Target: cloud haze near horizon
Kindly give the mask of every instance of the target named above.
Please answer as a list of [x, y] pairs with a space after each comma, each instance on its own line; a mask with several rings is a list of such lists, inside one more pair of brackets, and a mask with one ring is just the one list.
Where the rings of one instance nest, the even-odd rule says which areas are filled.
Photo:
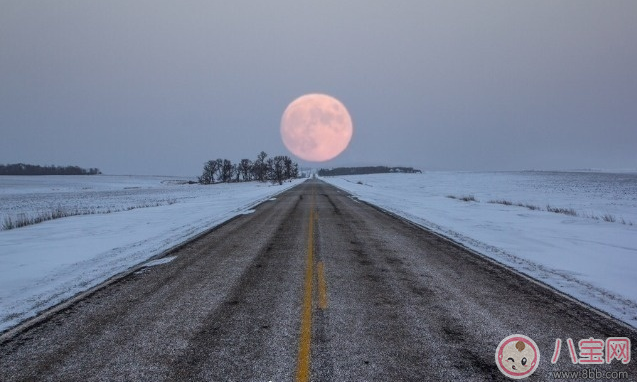
[[221, 157], [230, 159], [255, 158], [259, 151], [289, 155], [278, 134], [281, 115], [289, 103], [303, 94], [317, 92], [335, 96], [350, 110], [355, 132], [348, 150], [323, 166], [404, 165], [427, 169], [488, 170], [601, 168], [606, 169], [637, 169], [637, 50], [634, 40], [637, 35], [637, 1], [524, 1], [520, 2], [374, 1], [301, 1], [165, 2], [161, 1], [47, 2], [27, 0], [2, 2], [0, 16], [0, 163], [75, 165], [98, 168], [109, 174], [199, 175], [205, 160]]

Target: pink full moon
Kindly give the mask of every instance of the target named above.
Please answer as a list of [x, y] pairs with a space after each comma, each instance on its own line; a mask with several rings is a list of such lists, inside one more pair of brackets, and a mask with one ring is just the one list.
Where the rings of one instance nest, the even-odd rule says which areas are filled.
[[296, 99], [289, 104], [283, 113], [280, 130], [283, 142], [289, 151], [301, 159], [313, 162], [323, 162], [334, 158], [343, 152], [347, 147], [352, 137], [353, 131], [352, 120], [345, 106], [337, 99], [324, 94], [307, 94]]

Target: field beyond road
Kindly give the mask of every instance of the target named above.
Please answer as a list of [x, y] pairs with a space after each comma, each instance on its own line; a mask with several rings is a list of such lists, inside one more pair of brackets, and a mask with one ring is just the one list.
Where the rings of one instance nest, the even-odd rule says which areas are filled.
[[[155, 266], [146, 267], [103, 288], [0, 344], [0, 380], [134, 380], [138, 381], [193, 380], [289, 381], [294, 380], [506, 380], [495, 365], [494, 354], [500, 341], [511, 334], [523, 334], [535, 340], [542, 355], [536, 375], [547, 380], [553, 371], [586, 369], [591, 366], [573, 365], [565, 347], [556, 365], [550, 362], [557, 340], [620, 337], [631, 338], [634, 347], [637, 337], [632, 329], [546, 287], [428, 231], [380, 211], [319, 180], [309, 180], [258, 206], [253, 213], [239, 216], [180, 248]], [[637, 375], [635, 362], [624, 365], [617, 361], [595, 366], [598, 370], [626, 372], [633, 378]]]

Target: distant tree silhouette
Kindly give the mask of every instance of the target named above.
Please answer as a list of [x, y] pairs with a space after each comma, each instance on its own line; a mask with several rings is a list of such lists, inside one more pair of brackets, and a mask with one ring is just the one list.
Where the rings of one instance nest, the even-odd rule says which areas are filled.
[[273, 181], [275, 179], [274, 170], [274, 157], [269, 157], [265, 162], [265, 171], [266, 177], [265, 175], [265, 180]]
[[284, 177], [288, 179], [292, 178], [296, 176], [293, 176], [294, 168], [292, 159], [287, 156], [283, 156], [284, 173]]
[[376, 166], [368, 166], [366, 167], [342, 167], [330, 169], [321, 169], [317, 172], [319, 176], [330, 176], [353, 175], [371, 174], [388, 173], [420, 173], [423, 171], [409, 167], [398, 167]]
[[215, 159], [216, 165], [215, 178], [219, 181], [221, 180], [222, 174], [223, 163], [223, 159], [219, 158]]
[[272, 176], [271, 180], [273, 183], [277, 183], [281, 185], [286, 178], [285, 173], [285, 163], [286, 157], [282, 156], [275, 156], [272, 160], [271, 176]]
[[252, 167], [253, 165], [251, 160], [247, 159], [242, 159], [239, 165], [238, 166], [238, 170], [242, 175], [242, 180], [244, 181], [248, 181], [252, 180]]
[[266, 161], [267, 155], [263, 150], [258, 155], [253, 165], [253, 173], [256, 180], [263, 182], [267, 180], [268, 172], [268, 166]]
[[293, 162], [288, 156], [282, 156], [268, 157], [267, 153], [261, 151], [254, 162], [248, 159], [243, 159], [237, 164], [233, 164], [230, 160], [219, 158], [215, 160], [210, 160], [204, 163], [204, 168], [201, 176], [198, 177], [198, 182], [202, 184], [212, 184], [218, 182], [233, 182], [257, 180], [263, 182], [269, 181], [280, 184], [289, 179], [297, 178], [299, 174], [298, 164]]
[[203, 173], [202, 174], [198, 179], [199, 183], [204, 184], [210, 184], [214, 183], [216, 170], [217, 168], [217, 162], [212, 160], [208, 160], [204, 165]]
[[232, 171], [234, 180], [232, 181], [236, 182], [240, 182], [241, 180], [241, 172], [239, 169], [239, 164], [233, 164], [232, 167]]
[[221, 170], [221, 177], [220, 181], [222, 182], [226, 182], [226, 183], [231, 181], [233, 177], [233, 166], [231, 161], [227, 159], [224, 159], [222, 163]]
[[101, 171], [97, 168], [84, 169], [77, 166], [42, 166], [19, 163], [15, 164], [0, 165], [0, 175], [96, 175], [101, 174]]

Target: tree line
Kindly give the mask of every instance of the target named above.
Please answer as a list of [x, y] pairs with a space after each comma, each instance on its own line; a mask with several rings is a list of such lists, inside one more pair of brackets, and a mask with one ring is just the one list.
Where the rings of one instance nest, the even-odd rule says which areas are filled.
[[354, 175], [370, 174], [389, 173], [421, 173], [421, 170], [415, 169], [411, 167], [398, 167], [376, 166], [368, 166], [364, 167], [341, 167], [330, 169], [321, 169], [317, 172], [319, 176], [331, 176]]
[[15, 164], [0, 165], [0, 175], [96, 175], [101, 174], [101, 171], [97, 168], [84, 169], [77, 166], [42, 166], [19, 163]]
[[278, 156], [270, 157], [262, 150], [255, 160], [246, 159], [242, 159], [236, 164], [227, 159], [208, 160], [204, 165], [202, 176], [198, 177], [199, 183], [204, 184], [255, 181], [265, 182], [269, 181], [280, 184], [287, 180], [299, 177], [299, 173], [298, 164], [294, 162], [287, 156]]

